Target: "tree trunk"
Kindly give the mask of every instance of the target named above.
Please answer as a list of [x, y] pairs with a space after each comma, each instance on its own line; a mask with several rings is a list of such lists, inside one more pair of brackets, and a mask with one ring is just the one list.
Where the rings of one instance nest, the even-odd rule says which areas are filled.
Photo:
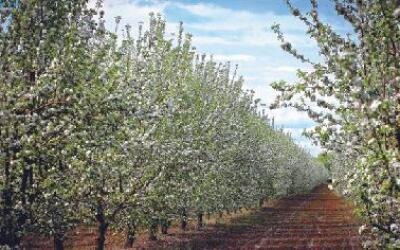
[[96, 250], [104, 250], [105, 248], [105, 244], [106, 236], [108, 225], [107, 223], [103, 223], [105, 224], [100, 224], [98, 230], [99, 230], [98, 233], [97, 246]]
[[57, 250], [64, 250], [64, 235], [60, 234], [56, 234], [53, 236], [54, 242], [54, 249]]
[[13, 208], [12, 195], [12, 191], [7, 188], [2, 192], [2, 208], [0, 212], [2, 214], [1, 219], [3, 220], [0, 227], [0, 245], [7, 246], [11, 249], [17, 249], [20, 243], [20, 237], [18, 236], [18, 232], [19, 224], [14, 222], [16, 218], [15, 213]]
[[215, 224], [217, 224], [217, 225], [221, 223], [221, 220], [223, 216], [223, 212], [221, 210], [219, 213], [218, 211], [218, 216], [215, 220]]
[[400, 130], [399, 128], [396, 132], [396, 137], [398, 144], [399, 149], [400, 147]]
[[157, 230], [157, 223], [154, 221], [153, 221], [150, 226], [149, 231], [149, 240], [153, 241], [157, 240], [156, 234]]
[[161, 220], [161, 233], [165, 235], [168, 234], [169, 223], [166, 219], [162, 219], [164, 220]]
[[200, 229], [203, 227], [203, 213], [198, 213], [197, 216], [197, 228]]
[[181, 218], [181, 229], [184, 231], [186, 231], [187, 227], [187, 219], [185, 218]]
[[259, 207], [262, 207], [264, 202], [263, 199], [260, 199], [259, 202]]
[[132, 248], [133, 246], [133, 244], [136, 239], [135, 230], [133, 226], [129, 226], [131, 227], [128, 227], [128, 230], [126, 236], [125, 248]]
[[181, 217], [181, 228], [184, 232], [186, 230], [187, 226], [187, 216], [185, 208], [182, 212]]
[[101, 203], [98, 205], [96, 217], [97, 221], [99, 222], [98, 231], [97, 245], [96, 250], [104, 250], [105, 246], [106, 235], [108, 227], [108, 223], [106, 221], [104, 213], [104, 209]]
[[[18, 232], [23, 222], [23, 215], [18, 216], [14, 207], [14, 195], [12, 185], [12, 169], [10, 164], [12, 157], [19, 149], [14, 148], [13, 150], [9, 149], [5, 149], [4, 168], [4, 175], [3, 184], [1, 192], [0, 205], [0, 213], [1, 217], [0, 220], [2, 220], [0, 224], [0, 245], [7, 246], [13, 249], [17, 249], [20, 243], [20, 237]], [[5, 131], [6, 137], [10, 137], [10, 132], [7, 128]]]

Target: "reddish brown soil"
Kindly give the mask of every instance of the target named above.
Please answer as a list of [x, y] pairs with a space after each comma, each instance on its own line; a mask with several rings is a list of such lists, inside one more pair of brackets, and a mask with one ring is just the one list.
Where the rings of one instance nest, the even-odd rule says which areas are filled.
[[[134, 249], [361, 249], [361, 238], [358, 234], [359, 221], [355, 218], [352, 207], [341, 198], [337, 196], [325, 186], [314, 188], [313, 193], [293, 196], [279, 200], [256, 210], [246, 212], [240, 216], [234, 215], [226, 216], [218, 223], [210, 220], [202, 230], [195, 230], [192, 222], [187, 232], [182, 232], [176, 227], [172, 227], [168, 235], [159, 237], [158, 241], [148, 241], [146, 235], [142, 234], [134, 245]], [[94, 249], [95, 233], [87, 231], [71, 234], [66, 243], [66, 249]], [[123, 245], [123, 237], [119, 234], [110, 236], [107, 245], [107, 249], [121, 249]], [[29, 240], [30, 244], [26, 244], [26, 249], [48, 249], [50, 243], [45, 241]]]

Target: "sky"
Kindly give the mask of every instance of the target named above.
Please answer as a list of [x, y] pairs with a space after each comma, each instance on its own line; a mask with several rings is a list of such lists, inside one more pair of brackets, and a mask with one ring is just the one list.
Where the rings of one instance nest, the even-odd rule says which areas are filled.
[[[104, 8], [106, 15], [107, 27], [112, 30], [115, 26], [114, 17], [122, 16], [121, 24], [131, 24], [134, 36], [140, 21], [148, 25], [148, 16], [150, 12], [160, 13], [167, 20], [167, 33], [176, 33], [180, 21], [182, 21], [185, 31], [193, 34], [193, 43], [199, 54], [205, 53], [213, 56], [214, 60], [223, 62], [230, 61], [232, 65], [239, 64], [239, 74], [243, 76], [245, 80], [244, 89], [254, 89], [256, 98], [260, 98], [267, 106], [272, 103], [277, 93], [269, 86], [273, 81], [282, 80], [290, 82], [296, 81], [296, 69], [309, 70], [310, 66], [302, 63], [281, 49], [280, 44], [270, 27], [275, 23], [279, 23], [286, 38], [301, 52], [314, 61], [323, 60], [319, 57], [317, 44], [306, 35], [306, 27], [296, 18], [291, 15], [284, 1], [280, 0], [125, 0], [104, 0]], [[274, 117], [276, 126], [290, 132], [295, 142], [315, 156], [322, 150], [302, 135], [303, 130], [312, 128], [315, 124], [305, 114], [292, 109], [279, 109], [275, 110], [265, 110], [269, 117]], [[343, 33], [348, 29], [343, 19], [335, 15], [331, 0], [319, 0], [320, 17], [339, 32]], [[293, 0], [292, 3], [302, 11], [308, 11], [310, 8], [308, 0]]]

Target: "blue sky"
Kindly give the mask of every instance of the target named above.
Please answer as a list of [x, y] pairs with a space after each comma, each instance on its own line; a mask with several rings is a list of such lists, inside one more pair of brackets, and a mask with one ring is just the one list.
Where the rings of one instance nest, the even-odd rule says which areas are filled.
[[[113, 17], [120, 15], [123, 23], [128, 23], [134, 27], [141, 21], [147, 24], [149, 12], [157, 12], [162, 14], [167, 21], [167, 32], [171, 33], [176, 32], [179, 22], [183, 20], [185, 31], [193, 34], [193, 43], [199, 53], [212, 54], [217, 61], [229, 61], [239, 65], [239, 72], [246, 79], [245, 88], [254, 90], [256, 97], [261, 98], [263, 103], [270, 104], [276, 95], [270, 86], [271, 82], [277, 80], [296, 81], [296, 69], [308, 70], [311, 66], [301, 63], [283, 51], [275, 35], [270, 28], [272, 24], [279, 23], [288, 40], [295, 44], [296, 48], [310, 58], [316, 60], [320, 60], [316, 43], [307, 37], [306, 28], [301, 22], [290, 14], [283, 0], [151, 0], [105, 0], [104, 7], [109, 28], [113, 27]], [[302, 130], [314, 127], [313, 122], [304, 114], [291, 109], [279, 109], [273, 111], [267, 110], [267, 113], [275, 118], [276, 125], [291, 133], [295, 141], [315, 155], [320, 152], [320, 148], [314, 145], [301, 135]], [[327, 0], [321, 0], [319, 6], [322, 19], [328, 22], [342, 34], [349, 28], [345, 25], [344, 20], [336, 16], [331, 1]], [[309, 0], [292, 0], [293, 4], [303, 11], [309, 10]]]

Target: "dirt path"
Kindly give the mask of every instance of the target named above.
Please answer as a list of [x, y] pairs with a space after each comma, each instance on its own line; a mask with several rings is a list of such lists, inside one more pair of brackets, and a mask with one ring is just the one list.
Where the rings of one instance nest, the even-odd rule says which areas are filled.
[[[268, 228], [266, 232], [254, 246], [255, 249], [361, 249], [361, 239], [358, 233], [359, 222], [355, 220], [352, 212], [352, 208], [328, 189], [326, 185], [316, 188], [313, 193], [306, 195], [300, 195], [282, 200], [272, 208], [266, 208], [262, 211], [268, 219], [266, 227]], [[247, 247], [252, 248], [249, 244]]]
[[156, 244], [138, 246], [137, 249], [151, 248], [166, 249], [361, 249], [361, 239], [358, 233], [359, 222], [355, 220], [352, 211], [352, 207], [341, 198], [337, 196], [325, 186], [320, 186], [311, 193], [306, 195], [298, 195], [279, 200], [275, 204], [264, 207], [248, 215], [234, 219], [232, 223], [208, 226], [202, 231], [183, 234], [177, 233], [163, 238]]
[[[259, 209], [240, 215], [231, 215], [231, 220], [225, 219], [218, 224], [210, 222], [201, 230], [194, 230], [194, 222], [189, 225], [191, 229], [186, 232], [182, 232], [176, 227], [171, 228], [169, 234], [160, 236], [158, 241], [148, 241], [147, 235], [142, 234], [134, 245], [134, 249], [240, 249], [361, 249], [361, 239], [358, 233], [359, 222], [355, 218], [352, 207], [341, 198], [337, 196], [325, 186], [321, 186], [314, 189], [312, 193], [304, 195], [298, 195], [278, 200]], [[66, 242], [66, 249], [95, 249], [95, 231], [86, 234], [72, 235]], [[124, 237], [117, 234], [108, 238], [106, 249], [123, 249]], [[51, 241], [33, 240], [31, 246], [25, 249], [52, 249]]]

